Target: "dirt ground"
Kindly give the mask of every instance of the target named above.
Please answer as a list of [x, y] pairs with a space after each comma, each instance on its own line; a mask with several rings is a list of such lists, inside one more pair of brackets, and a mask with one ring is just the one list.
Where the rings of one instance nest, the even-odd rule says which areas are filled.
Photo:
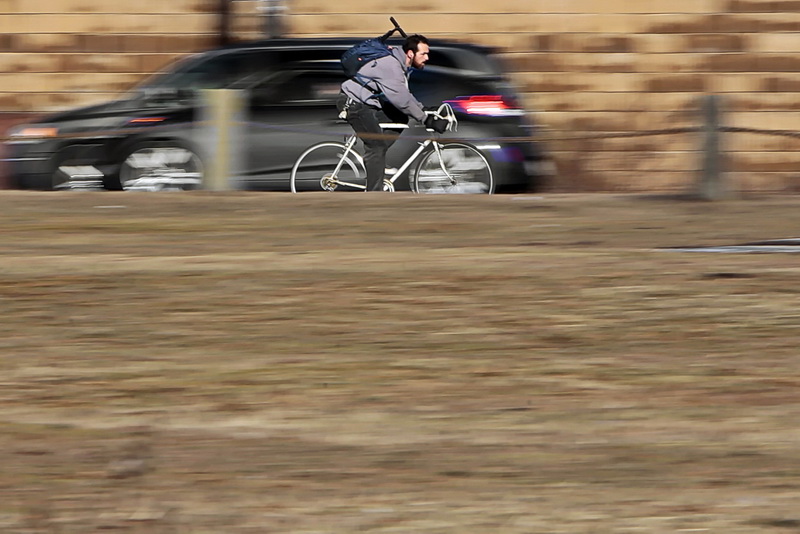
[[730, 244], [800, 235], [800, 196], [754, 197], [710, 203], [672, 197], [633, 195], [451, 196], [222, 193], [34, 193], [2, 191], [0, 195], [0, 532], [17, 534], [101, 532], [223, 534], [256, 533], [767, 533], [800, 532], [800, 255], [683, 253], [662, 248]]

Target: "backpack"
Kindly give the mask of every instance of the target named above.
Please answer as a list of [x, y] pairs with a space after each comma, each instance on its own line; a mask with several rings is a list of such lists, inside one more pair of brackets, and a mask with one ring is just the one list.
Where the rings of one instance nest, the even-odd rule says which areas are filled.
[[349, 78], [355, 77], [359, 69], [364, 65], [369, 62], [392, 54], [391, 49], [382, 38], [372, 38], [359, 43], [344, 52], [341, 58], [341, 64], [345, 75]]

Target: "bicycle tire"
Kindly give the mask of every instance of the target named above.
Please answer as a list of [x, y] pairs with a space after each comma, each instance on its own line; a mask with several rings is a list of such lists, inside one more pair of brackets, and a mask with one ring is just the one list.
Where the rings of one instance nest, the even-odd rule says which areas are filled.
[[[452, 193], [494, 194], [495, 187], [491, 165], [483, 153], [472, 144], [461, 142], [442, 143], [439, 148], [442, 155], [441, 163], [437, 152], [433, 147], [424, 154], [415, 169], [412, 179], [412, 190], [419, 194]], [[451, 183], [448, 173], [456, 180], [455, 184]], [[442, 164], [447, 170], [446, 174], [443, 169]]]
[[347, 147], [342, 143], [334, 142], [323, 142], [312, 146], [305, 150], [297, 159], [292, 169], [290, 177], [290, 185], [292, 193], [316, 191], [366, 191], [366, 170], [362, 158], [355, 150], [351, 149], [343, 161], [336, 180], [330, 178], [344, 154]]

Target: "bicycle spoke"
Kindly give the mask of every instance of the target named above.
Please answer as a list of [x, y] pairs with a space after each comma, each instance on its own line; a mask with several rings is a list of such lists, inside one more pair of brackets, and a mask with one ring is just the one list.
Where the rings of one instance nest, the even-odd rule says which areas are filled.
[[364, 191], [366, 187], [366, 172], [360, 157], [352, 149], [348, 150], [344, 144], [329, 142], [316, 145], [307, 150], [299, 157], [292, 170], [290, 181], [292, 192], [323, 191]]
[[491, 168], [488, 162], [481, 152], [473, 146], [463, 143], [450, 143], [441, 146], [438, 151], [434, 150], [425, 155], [417, 168], [414, 179], [414, 190], [419, 193], [434, 194], [434, 193], [487, 194], [493, 193], [494, 186]]

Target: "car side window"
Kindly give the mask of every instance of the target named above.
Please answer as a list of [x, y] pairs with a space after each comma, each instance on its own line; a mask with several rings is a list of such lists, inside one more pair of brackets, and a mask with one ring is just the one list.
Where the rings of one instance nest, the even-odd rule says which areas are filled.
[[287, 71], [280, 76], [276, 76], [252, 88], [251, 92], [255, 105], [334, 105], [340, 91], [341, 84], [344, 80], [344, 76], [338, 73], [330, 72], [298, 71]]
[[409, 79], [409, 88], [414, 96], [425, 106], [435, 106], [442, 102], [442, 98], [456, 96], [452, 93], [458, 92], [454, 85], [452, 77], [428, 70], [423, 71], [413, 71]]
[[409, 87], [412, 93], [424, 106], [437, 106], [444, 100], [466, 95], [479, 94], [492, 94], [498, 92], [497, 84], [491, 81], [484, 81], [457, 75], [440, 70], [434, 67], [430, 68], [426, 67], [424, 71], [414, 71], [409, 79]]

